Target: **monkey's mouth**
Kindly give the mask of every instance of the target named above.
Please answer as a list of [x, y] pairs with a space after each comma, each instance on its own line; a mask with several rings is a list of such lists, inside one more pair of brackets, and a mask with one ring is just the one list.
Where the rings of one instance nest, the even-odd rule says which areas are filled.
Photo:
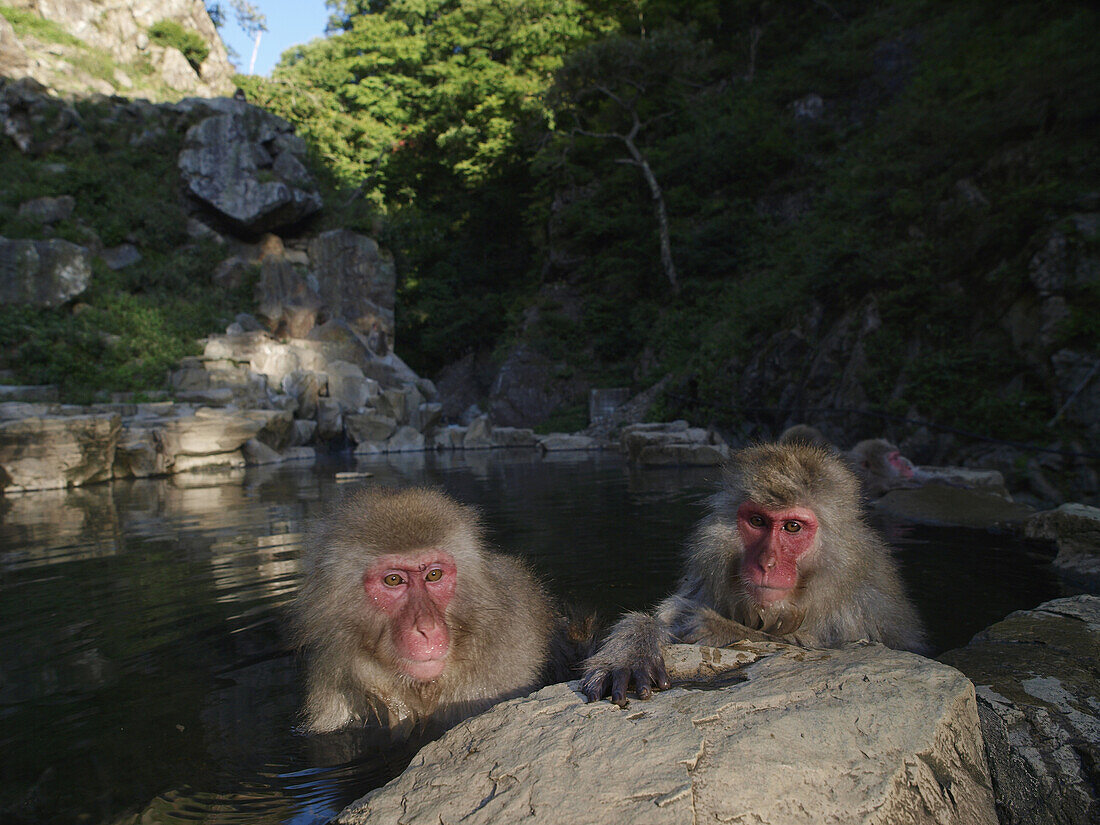
[[746, 582], [746, 586], [749, 596], [756, 604], [763, 605], [772, 605], [787, 599], [794, 593], [794, 588], [778, 588], [765, 585]]
[[402, 671], [413, 680], [426, 682], [434, 679], [442, 674], [446, 666], [446, 660], [445, 656], [420, 660], [406, 659], [401, 663]]

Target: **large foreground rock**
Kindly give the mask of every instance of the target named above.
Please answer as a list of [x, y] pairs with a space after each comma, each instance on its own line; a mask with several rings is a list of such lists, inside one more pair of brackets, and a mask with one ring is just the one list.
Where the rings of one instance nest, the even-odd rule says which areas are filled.
[[982, 746], [972, 684], [958, 671], [920, 657], [871, 645], [831, 651], [808, 651], [776, 645], [741, 645], [730, 650], [675, 645], [668, 659], [675, 679], [686, 679], [693, 687], [678, 687], [622, 710], [607, 702], [585, 704], [572, 683], [550, 686], [528, 697], [507, 702], [456, 727], [442, 739], [424, 748], [400, 777], [350, 806], [335, 820], [346, 825], [380, 822], [440, 824], [463, 823], [686, 823], [919, 823], [993, 825], [997, 822]]
[[939, 658], [963, 671], [975, 682], [981, 722], [1002, 825], [1090, 825], [1100, 821], [1100, 676], [1100, 597], [1084, 595], [1045, 602], [1033, 610], [1016, 612], [978, 634], [968, 646], [944, 654]]

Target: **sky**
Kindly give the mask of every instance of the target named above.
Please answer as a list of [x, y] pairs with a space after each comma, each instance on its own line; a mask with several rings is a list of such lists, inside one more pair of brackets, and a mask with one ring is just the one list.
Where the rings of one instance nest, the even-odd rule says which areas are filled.
[[[286, 49], [323, 35], [325, 26], [330, 13], [322, 0], [251, 0], [252, 4], [266, 17], [267, 31], [262, 33], [254, 70], [255, 74], [267, 76]], [[223, 40], [227, 46], [236, 52], [233, 62], [241, 73], [247, 73], [253, 49], [253, 40], [239, 28], [228, 3], [223, 1], [222, 5], [226, 12], [226, 20], [220, 31]]]

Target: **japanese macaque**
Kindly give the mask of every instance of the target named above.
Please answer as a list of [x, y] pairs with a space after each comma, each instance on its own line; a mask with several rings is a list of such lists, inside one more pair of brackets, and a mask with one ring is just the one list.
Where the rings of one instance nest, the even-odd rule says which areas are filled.
[[878, 498], [890, 490], [919, 486], [922, 481], [920, 472], [909, 459], [905, 457], [895, 445], [884, 439], [869, 439], [858, 442], [845, 456], [852, 468], [860, 478], [864, 495], [868, 498]]
[[310, 656], [303, 728], [311, 732], [326, 732], [373, 721], [396, 730], [431, 724], [446, 727], [505, 699], [523, 695], [551, 681], [572, 678], [569, 666], [589, 653], [590, 636], [569, 627], [529, 570], [519, 560], [485, 549], [478, 514], [437, 491], [417, 488], [397, 490], [363, 489], [346, 500], [319, 526], [303, 557], [303, 581], [296, 604], [295, 640]]
[[712, 501], [711, 510], [689, 542], [685, 570], [677, 591], [658, 605], [653, 614], [631, 613], [622, 618], [598, 652], [587, 660], [581, 688], [591, 702], [609, 694], [614, 703], [624, 705], [631, 682], [640, 698], [670, 686], [661, 648], [672, 641], [721, 647], [743, 639], [773, 639], [808, 647], [834, 647], [866, 638], [898, 649], [923, 650], [924, 632], [915, 610], [905, 595], [890, 548], [862, 521], [857, 478], [833, 452], [805, 442], [753, 446], [736, 452], [725, 469], [722, 488]]
[[890, 442], [884, 439], [869, 439], [858, 442], [854, 447], [846, 452], [840, 452], [817, 428], [800, 424], [786, 429], [779, 438], [779, 443], [806, 443], [822, 447], [843, 457], [860, 480], [863, 494], [868, 499], [878, 498], [890, 490], [919, 486], [923, 481], [921, 471]]

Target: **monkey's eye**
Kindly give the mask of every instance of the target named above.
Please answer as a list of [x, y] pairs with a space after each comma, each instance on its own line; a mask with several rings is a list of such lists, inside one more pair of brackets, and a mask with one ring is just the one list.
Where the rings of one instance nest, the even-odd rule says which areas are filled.
[[443, 575], [443, 570], [439, 568], [435, 568], [428, 572], [425, 578], [426, 581], [431, 582], [439, 581]]
[[386, 586], [391, 587], [396, 587], [404, 583], [404, 579], [398, 574], [392, 573], [384, 577], [383, 581]]
[[795, 533], [799, 532], [802, 528], [801, 522], [793, 521], [786, 521], [783, 525], [783, 530], [789, 533]]
[[749, 524], [755, 527], [760, 528], [764, 527], [766, 523], [764, 517], [758, 514], [755, 514], [750, 516], [748, 520]]

